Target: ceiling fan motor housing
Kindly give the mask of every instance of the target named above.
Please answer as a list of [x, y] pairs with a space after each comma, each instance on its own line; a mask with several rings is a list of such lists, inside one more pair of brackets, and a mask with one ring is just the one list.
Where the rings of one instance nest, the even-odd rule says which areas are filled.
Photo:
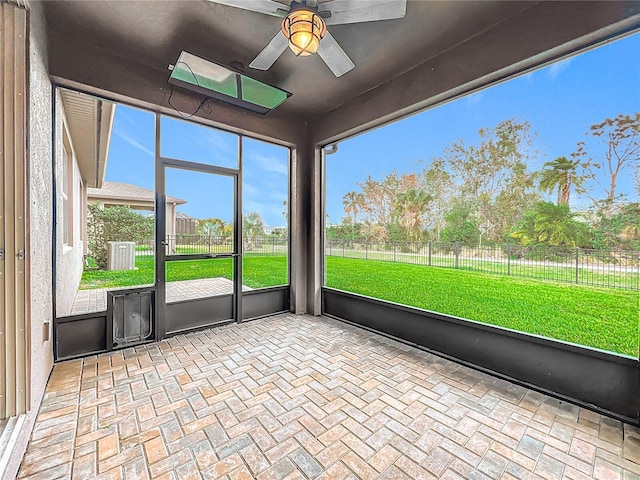
[[326, 0], [322, 3], [318, 0], [288, 0], [290, 6], [288, 10], [283, 8], [286, 3], [282, 0], [210, 0], [208, 1], [278, 17], [284, 17], [280, 29], [249, 65], [250, 68], [267, 71], [285, 51], [289, 47], [296, 56], [306, 56], [317, 53], [337, 78], [354, 69], [355, 65], [333, 36], [327, 29], [327, 25], [331, 26], [403, 18], [406, 13], [406, 0], [377, 0], [373, 1], [357, 0]]

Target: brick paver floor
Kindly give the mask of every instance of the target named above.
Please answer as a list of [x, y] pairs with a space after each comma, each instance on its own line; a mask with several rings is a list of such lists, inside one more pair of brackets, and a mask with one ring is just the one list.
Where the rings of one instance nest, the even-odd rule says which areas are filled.
[[371, 479], [439, 478], [444, 479], [639, 479], [640, 445], [638, 430], [606, 417], [482, 373], [372, 333], [326, 318], [286, 314], [238, 325], [231, 325], [177, 336], [158, 343], [58, 364], [54, 368], [18, 478], [235, 479]]
[[[170, 303], [233, 293], [233, 281], [222, 277], [215, 278], [199, 279], [168, 282], [166, 285], [166, 294], [167, 302]], [[92, 289], [90, 290], [78, 290], [75, 297], [71, 312], [71, 315], [81, 314], [105, 311], [107, 308], [107, 289]], [[251, 290], [251, 288], [243, 285], [242, 290], [244, 291]], [[114, 291], [119, 290], [119, 288], [108, 289]], [[133, 287], [124, 287], [121, 289], [127, 289]]]

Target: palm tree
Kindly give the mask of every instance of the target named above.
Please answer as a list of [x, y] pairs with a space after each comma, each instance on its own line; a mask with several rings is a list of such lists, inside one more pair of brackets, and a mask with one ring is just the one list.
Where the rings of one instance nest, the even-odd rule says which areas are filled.
[[556, 205], [551, 202], [538, 202], [531, 211], [526, 212], [523, 221], [517, 230], [513, 232], [511, 236], [521, 241], [524, 246], [539, 245], [571, 247], [584, 246], [588, 237], [588, 226], [584, 223], [576, 220], [576, 216], [566, 204]]
[[432, 196], [421, 190], [415, 189], [410, 189], [405, 192], [398, 194], [394, 205], [399, 224], [404, 227], [409, 235], [410, 240], [415, 241], [419, 240], [423, 231], [424, 219], [428, 206], [432, 199]]
[[248, 250], [252, 250], [254, 238], [264, 234], [264, 222], [259, 212], [253, 211], [243, 216], [243, 235], [245, 242], [245, 248]]
[[542, 191], [550, 193], [557, 189], [557, 205], [568, 205], [572, 187], [580, 188], [582, 180], [577, 174], [578, 160], [572, 161], [563, 156], [544, 164], [544, 167], [540, 174], [540, 179], [539, 186]]
[[352, 222], [354, 226], [357, 222], [357, 215], [362, 209], [364, 205], [364, 197], [362, 193], [358, 193], [354, 191], [352, 191], [345, 194], [343, 198], [344, 211], [348, 215], [353, 215]]
[[198, 220], [198, 224], [197, 228], [202, 235], [207, 236], [220, 236], [225, 226], [225, 222], [218, 218], [208, 218], [203, 220]]
[[623, 227], [620, 232], [622, 237], [626, 240], [636, 240], [640, 239], [640, 225], [633, 223], [632, 224], [628, 224]]
[[224, 231], [226, 224], [224, 221], [218, 218], [208, 218], [199, 220], [197, 222], [196, 232], [202, 236], [202, 239], [207, 246], [210, 247], [215, 244], [222, 244], [225, 242], [224, 235]]

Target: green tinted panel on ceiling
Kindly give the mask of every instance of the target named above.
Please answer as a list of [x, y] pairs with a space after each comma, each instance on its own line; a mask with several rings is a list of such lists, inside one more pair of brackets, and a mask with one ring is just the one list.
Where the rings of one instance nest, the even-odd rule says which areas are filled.
[[236, 73], [224, 67], [200, 58], [196, 56], [183, 52], [177, 62], [171, 74], [171, 78], [178, 80], [233, 97], [238, 99], [238, 94], [236, 78]]
[[242, 93], [242, 100], [271, 109], [276, 107], [285, 101], [288, 97], [287, 92], [242, 75], [241, 77]]
[[291, 94], [280, 89], [250, 78], [231, 69], [189, 53], [182, 51], [173, 69], [169, 78], [169, 83], [194, 92], [261, 114], [265, 114], [283, 103]]

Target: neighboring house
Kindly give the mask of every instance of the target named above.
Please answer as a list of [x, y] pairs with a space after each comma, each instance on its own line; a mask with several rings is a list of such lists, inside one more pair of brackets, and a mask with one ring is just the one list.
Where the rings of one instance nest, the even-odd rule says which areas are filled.
[[[103, 182], [102, 188], [87, 188], [87, 203], [99, 203], [105, 207], [118, 206], [127, 206], [134, 210], [144, 212], [154, 212], [155, 208], [155, 192], [132, 184], [116, 182]], [[172, 237], [179, 233], [189, 233], [180, 231], [181, 220], [184, 217], [191, 218], [183, 214], [176, 211], [176, 207], [186, 203], [186, 201], [172, 196], [167, 196], [166, 201], [166, 232], [168, 236]]]
[[55, 186], [57, 207], [56, 212], [57, 233], [56, 250], [56, 311], [58, 315], [65, 315], [70, 313], [83, 270], [83, 258], [86, 253], [87, 193], [88, 188], [102, 187], [108, 155], [110, 138], [115, 109], [115, 104], [73, 92], [58, 90], [56, 96], [57, 124], [55, 130]]
[[175, 221], [175, 233], [180, 234], [191, 235], [196, 234], [197, 221], [198, 220], [182, 212], [176, 212]]

